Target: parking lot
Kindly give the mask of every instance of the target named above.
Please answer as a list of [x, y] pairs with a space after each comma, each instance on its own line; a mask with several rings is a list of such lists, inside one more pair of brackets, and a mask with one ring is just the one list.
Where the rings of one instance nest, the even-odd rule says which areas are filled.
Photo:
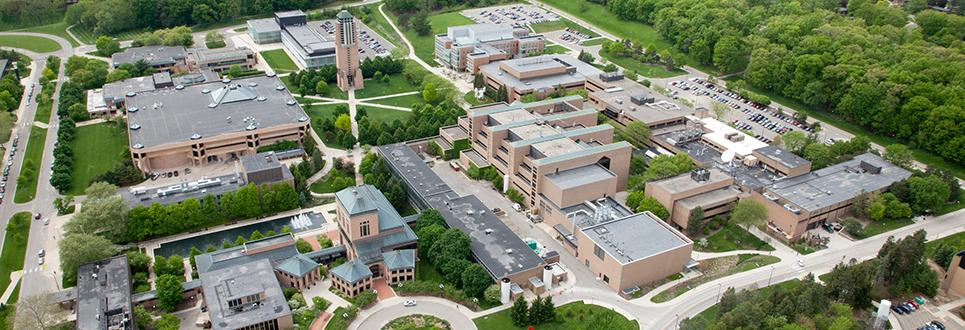
[[906, 330], [943, 330], [939, 327], [934, 325], [932, 322], [937, 321], [946, 329], [961, 329], [954, 320], [948, 320], [937, 315], [937, 311], [938, 307], [928, 302], [918, 305], [917, 309], [906, 313], [907, 308], [903, 309], [900, 314], [897, 310], [901, 304], [907, 307], [910, 302], [905, 302], [893, 301], [891, 313], [897, 318], [900, 324], [900, 328]]
[[544, 22], [559, 20], [559, 16], [551, 11], [531, 5], [519, 4], [514, 5], [469, 9], [461, 12], [462, 15], [467, 17], [477, 23], [504, 25], [516, 27], [525, 27], [530, 24], [536, 24]]
[[[374, 32], [363, 23], [357, 20], [358, 24], [360, 46], [359, 51], [362, 57], [379, 56], [388, 56], [391, 51], [395, 46], [387, 41], [381, 36]], [[336, 41], [335, 30], [335, 20], [322, 20], [324, 21], [310, 22], [310, 24], [317, 24], [318, 30], [328, 40]]]

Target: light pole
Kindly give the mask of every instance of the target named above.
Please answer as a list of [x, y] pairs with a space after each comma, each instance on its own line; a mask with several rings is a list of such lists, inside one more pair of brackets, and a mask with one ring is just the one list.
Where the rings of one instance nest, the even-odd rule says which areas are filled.
[[717, 297], [715, 301], [719, 302], [720, 300], [720, 296], [722, 285], [722, 283], [718, 283], [718, 286]]
[[679, 314], [675, 314], [675, 325], [674, 329], [679, 329]]
[[770, 286], [773, 273], [773, 272], [775, 268], [773, 265], [769, 267], [771, 268], [770, 274], [768, 279], [768, 283], [767, 286]]

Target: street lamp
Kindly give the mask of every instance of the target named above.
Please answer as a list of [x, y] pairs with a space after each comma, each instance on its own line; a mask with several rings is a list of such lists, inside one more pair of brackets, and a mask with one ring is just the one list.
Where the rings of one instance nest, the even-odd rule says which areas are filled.
[[771, 268], [770, 274], [768, 279], [768, 283], [767, 286], [770, 286], [773, 273], [773, 272], [775, 268], [773, 265], [769, 267]]
[[679, 329], [679, 314], [675, 314], [675, 325], [674, 329]]
[[719, 302], [720, 300], [720, 296], [722, 285], [722, 283], [718, 283], [718, 286], [717, 297], [715, 301]]

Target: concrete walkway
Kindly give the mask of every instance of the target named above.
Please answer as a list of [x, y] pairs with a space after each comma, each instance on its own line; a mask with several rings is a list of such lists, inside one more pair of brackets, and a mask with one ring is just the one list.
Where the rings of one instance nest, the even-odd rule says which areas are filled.
[[19, 283], [21, 278], [23, 274], [23, 270], [18, 270], [10, 273], [10, 282], [8, 286], [0, 297], [0, 304], [6, 304], [10, 297], [13, 293]]

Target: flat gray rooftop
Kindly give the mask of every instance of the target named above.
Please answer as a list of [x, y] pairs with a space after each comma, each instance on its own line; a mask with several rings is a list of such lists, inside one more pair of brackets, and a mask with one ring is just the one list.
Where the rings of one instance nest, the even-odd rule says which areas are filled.
[[77, 316], [76, 325], [77, 329], [107, 329], [109, 325], [128, 323], [127, 329], [133, 328], [132, 322], [133, 318], [131, 296], [131, 281], [128, 260], [125, 254], [83, 265], [78, 267], [76, 293]]
[[648, 211], [630, 216], [601, 223], [581, 229], [585, 235], [615, 259], [624, 264], [650, 257], [667, 251], [693, 244], [693, 242]]
[[[291, 314], [290, 310], [271, 264], [268, 260], [262, 259], [242, 264], [235, 267], [205, 272], [200, 274], [205, 300], [213, 327], [217, 329], [237, 329], [250, 325], [257, 324]], [[228, 301], [256, 294], [263, 294], [259, 300], [236, 307], [229, 307]]]
[[149, 189], [145, 192], [141, 194], [135, 194], [129, 189], [122, 189], [118, 192], [127, 200], [130, 207], [143, 206], [149, 206], [155, 203], [163, 205], [177, 204], [188, 199], [196, 199], [200, 201], [207, 195], [219, 196], [227, 192], [235, 191], [246, 185], [246, 181], [239, 176], [232, 174], [216, 177], [210, 179], [220, 179], [220, 184], [213, 186], [206, 187], [202, 189], [188, 190], [179, 193], [167, 194], [162, 196], [157, 193], [158, 190], [166, 187]]
[[181, 46], [145, 46], [139, 47], [129, 48], [120, 53], [116, 53], [111, 56], [112, 60], [112, 65], [116, 67], [123, 64], [134, 63], [140, 60], [144, 60], [151, 65], [170, 65], [186, 58], [187, 52], [185, 48]]
[[274, 18], [265, 18], [261, 19], [247, 20], [248, 27], [259, 33], [263, 33], [280, 32], [281, 28]]
[[320, 27], [320, 22], [310, 22], [309, 24], [303, 25], [294, 25], [285, 27], [284, 32], [290, 36], [306, 54], [312, 56], [321, 55], [334, 54], [335, 50], [335, 42], [322, 35], [319, 31]]
[[195, 54], [199, 63], [209, 63], [226, 61], [231, 60], [242, 60], [253, 54], [253, 51], [245, 47], [223, 47], [225, 48], [199, 50]]
[[685, 198], [678, 201], [681, 205], [689, 209], [692, 209], [699, 206], [715, 205], [720, 203], [737, 199], [741, 192], [731, 186], [696, 195]]
[[409, 187], [410, 191], [417, 193], [423, 199], [434, 194], [443, 193], [452, 190], [445, 182], [429, 169], [424, 160], [416, 154], [414, 150], [403, 143], [394, 144], [381, 146], [379, 148], [384, 160], [396, 171], [396, 176], [400, 179]]
[[[547, 88], [555, 88], [555, 86], [570, 86], [583, 83], [587, 79], [594, 79], [604, 72], [595, 67], [568, 55], [542, 55], [534, 57], [501, 61], [480, 66], [480, 69], [490, 77], [502, 84], [522, 92]], [[524, 72], [528, 71], [539, 70], [556, 67], [567, 65], [575, 68], [574, 74], [563, 73], [525, 79], [518, 79], [500, 68], [503, 63], [513, 68]]]
[[597, 164], [592, 164], [553, 173], [549, 173], [545, 175], [546, 179], [562, 189], [567, 189], [586, 185], [587, 184], [608, 180], [616, 178], [615, 174], [603, 167]]
[[194, 135], [200, 140], [226, 134], [290, 124], [303, 123], [308, 121], [308, 117], [277, 77], [258, 76], [249, 78], [234, 80], [227, 84], [221, 81], [187, 86], [180, 90], [176, 88], [168, 88], [140, 93], [133, 97], [128, 97], [126, 103], [128, 110], [128, 122], [129, 126], [140, 125], [140, 129], [130, 130], [130, 142], [132, 146], [141, 145], [145, 148], [190, 141]]
[[788, 151], [787, 151], [780, 147], [775, 145], [769, 145], [769, 146], [753, 150], [757, 153], [774, 160], [790, 168], [797, 168], [811, 163], [809, 161]]
[[[681, 120], [686, 116], [691, 115], [695, 113], [694, 109], [681, 105], [649, 88], [631, 80], [621, 80], [607, 83], [615, 88], [601, 91], [593, 92], [592, 95], [601, 99], [608, 103], [608, 107], [617, 112], [623, 111], [623, 114], [643, 123], [647, 124], [667, 122], [680, 119]], [[654, 103], [661, 102], [665, 102], [669, 105], [663, 106], [656, 105], [651, 106], [634, 104], [631, 100], [632, 97], [645, 95], [654, 98]], [[668, 104], [674, 104], [674, 107]]]
[[767, 190], [809, 212], [814, 211], [849, 200], [864, 192], [876, 191], [887, 187], [893, 183], [906, 179], [911, 176], [910, 172], [889, 162], [874, 154], [866, 153], [857, 156], [850, 160], [802, 175], [780, 181], [767, 188]]
[[728, 175], [719, 169], [715, 168], [712, 168], [707, 171], [710, 173], [708, 180], [700, 182], [694, 180], [691, 176], [691, 172], [684, 173], [676, 176], [652, 182], [654, 185], [658, 186], [671, 193], [675, 193], [692, 190], [708, 184], [717, 183], [723, 181], [730, 180], [732, 177]]

